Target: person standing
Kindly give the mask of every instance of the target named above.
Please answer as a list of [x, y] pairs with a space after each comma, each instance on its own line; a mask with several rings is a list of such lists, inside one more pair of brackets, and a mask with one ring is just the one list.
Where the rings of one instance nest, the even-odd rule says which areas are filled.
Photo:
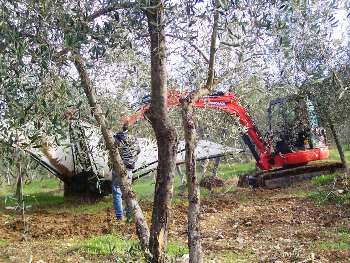
[[[122, 131], [117, 133], [113, 136], [115, 141], [115, 145], [119, 152], [125, 166], [129, 183], [132, 183], [132, 178], [133, 172], [137, 158], [137, 156], [140, 152], [140, 148], [137, 139], [132, 137], [128, 135], [129, 130], [128, 123], [124, 123]], [[116, 174], [113, 170], [112, 175], [112, 186], [113, 202], [116, 216], [117, 220], [123, 220], [123, 210], [122, 197], [122, 193], [116, 179]]]

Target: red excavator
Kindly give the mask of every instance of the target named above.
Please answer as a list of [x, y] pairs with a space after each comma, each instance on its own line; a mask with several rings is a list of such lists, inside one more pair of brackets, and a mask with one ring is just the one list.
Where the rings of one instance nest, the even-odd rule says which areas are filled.
[[[195, 108], [216, 109], [236, 116], [243, 127], [242, 137], [244, 142], [249, 148], [256, 161], [257, 166], [261, 171], [253, 175], [243, 176], [240, 181], [241, 186], [246, 183], [257, 186], [268, 186], [272, 187], [285, 185], [298, 180], [297, 176], [302, 179], [313, 176], [313, 174], [341, 168], [339, 163], [325, 163], [314, 165], [308, 165], [309, 162], [327, 159], [329, 156], [329, 150], [326, 141], [325, 131], [319, 124], [312, 102], [307, 97], [301, 96], [290, 96], [285, 98], [273, 100], [268, 109], [268, 115], [269, 131], [267, 135], [263, 137], [245, 108], [241, 105], [237, 96], [230, 92], [218, 92], [201, 98], [194, 103]], [[124, 121], [131, 124], [140, 119], [144, 118], [150, 106], [150, 96], [145, 96], [142, 101], [139, 110], [134, 114], [125, 118]], [[168, 99], [167, 104], [169, 108], [179, 106], [181, 98], [188, 96], [188, 93], [181, 93], [175, 90], [168, 91]]]

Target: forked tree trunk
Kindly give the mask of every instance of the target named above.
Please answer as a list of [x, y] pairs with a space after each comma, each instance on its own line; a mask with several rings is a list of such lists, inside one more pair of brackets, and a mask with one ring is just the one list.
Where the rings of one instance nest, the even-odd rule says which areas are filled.
[[167, 111], [167, 90], [166, 59], [165, 55], [166, 47], [164, 25], [165, 27], [164, 14], [164, 8], [162, 0], [151, 0], [149, 8], [145, 10], [148, 20], [148, 27], [151, 44], [151, 96], [150, 119], [157, 140], [158, 152], [158, 165], [155, 188], [152, 216], [152, 221], [150, 243], [150, 249], [152, 256], [152, 262], [166, 262], [165, 252], [167, 245], [169, 223], [170, 216], [171, 200], [173, 192], [173, 178], [175, 173], [177, 142], [177, 135], [175, 130], [169, 119]]
[[195, 154], [196, 140], [196, 135], [194, 119], [193, 114], [193, 106], [189, 102], [184, 100], [182, 103], [182, 117], [186, 144], [185, 145], [186, 152], [185, 153], [185, 159], [187, 180], [188, 194], [188, 199], [189, 203], [188, 208], [188, 236], [189, 258], [191, 263], [194, 262], [198, 263], [203, 262], [202, 249], [201, 242], [200, 223], [199, 219], [200, 215], [200, 189], [198, 179], [196, 173], [196, 158]]
[[206, 95], [212, 91], [216, 84], [214, 80], [214, 70], [216, 47], [217, 34], [219, 17], [219, 13], [216, 7], [218, 3], [215, 3], [213, 28], [211, 36], [210, 51], [207, 80], [205, 85], [197, 90], [188, 98], [182, 100], [182, 117], [185, 134], [186, 152], [185, 159], [188, 190], [188, 199], [189, 203], [188, 212], [188, 245], [190, 254], [189, 259], [189, 263], [199, 263], [203, 262], [202, 248], [201, 243], [200, 224], [199, 220], [200, 214], [200, 189], [198, 179], [196, 173], [196, 160], [195, 149], [196, 141], [195, 124], [193, 114], [193, 103], [201, 97]]
[[147, 249], [149, 242], [149, 229], [140, 206], [133, 191], [130, 183], [128, 182], [126, 170], [118, 151], [114, 146], [112, 135], [108, 128], [107, 122], [100, 105], [97, 103], [96, 98], [91, 81], [88, 75], [85, 64], [82, 57], [77, 53], [74, 57], [73, 61], [81, 79], [81, 83], [90, 106], [90, 108], [100, 128], [109, 153], [113, 168], [117, 175], [117, 182], [121, 189], [123, 197], [126, 202], [129, 209], [131, 209], [135, 216], [136, 232], [140, 241], [141, 246], [145, 249]]

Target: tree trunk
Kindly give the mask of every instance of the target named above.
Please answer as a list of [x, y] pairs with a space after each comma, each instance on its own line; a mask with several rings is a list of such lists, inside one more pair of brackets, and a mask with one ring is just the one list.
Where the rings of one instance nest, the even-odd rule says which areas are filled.
[[[17, 203], [21, 205], [22, 207], [23, 201], [23, 178], [21, 162], [19, 158], [17, 159], [16, 157], [15, 161], [17, 162], [16, 165], [17, 178], [16, 185], [15, 196], [17, 200]], [[17, 155], [16, 156], [17, 158]]]
[[183, 173], [180, 167], [180, 165], [177, 165], [176, 168], [177, 175], [180, 177], [181, 181], [181, 185], [186, 185], [187, 183], [186, 176], [187, 175]]
[[212, 169], [212, 175], [213, 177], [217, 176], [218, 169], [221, 161], [221, 157], [216, 157], [214, 161], [215, 161], [214, 166]]
[[162, 0], [151, 0], [149, 8], [145, 10], [148, 20], [148, 27], [151, 44], [151, 96], [150, 119], [157, 140], [158, 152], [158, 165], [153, 206], [150, 245], [150, 249], [152, 256], [152, 262], [165, 262], [165, 252], [167, 243], [171, 202], [173, 191], [173, 179], [175, 172], [177, 144], [177, 135], [175, 130], [169, 119], [167, 111], [167, 89], [166, 62], [165, 51], [166, 47], [164, 25], [165, 25], [164, 16], [164, 9]]
[[347, 175], [349, 176], [349, 170], [348, 166], [344, 153], [343, 149], [338, 136], [336, 129], [332, 120], [328, 114], [327, 119], [328, 117], [328, 123], [332, 133], [334, 140], [336, 144], [337, 149], [342, 163], [345, 169]]
[[198, 179], [196, 175], [196, 163], [195, 148], [196, 140], [195, 125], [193, 115], [193, 103], [203, 96], [207, 95], [215, 86], [214, 77], [215, 73], [214, 69], [216, 48], [216, 43], [218, 26], [219, 14], [217, 7], [217, 3], [215, 3], [214, 16], [214, 20], [211, 38], [209, 63], [208, 68], [208, 77], [205, 86], [197, 90], [189, 97], [182, 100], [182, 117], [185, 134], [186, 152], [185, 158], [187, 179], [188, 191], [188, 199], [189, 203], [188, 212], [188, 245], [190, 254], [189, 259], [189, 263], [199, 263], [203, 262], [202, 250], [200, 236], [200, 224], [199, 220], [200, 214], [200, 189]]
[[193, 117], [193, 105], [187, 101], [184, 100], [182, 103], [182, 115], [185, 138], [186, 145], [185, 148], [186, 149], [185, 156], [186, 169], [188, 192], [188, 200], [189, 204], [188, 209], [188, 233], [189, 261], [192, 263], [199, 263], [203, 262], [200, 228], [199, 215], [200, 217], [200, 189], [198, 179], [196, 173], [196, 157], [195, 155], [196, 139], [195, 125]]
[[143, 249], [147, 249], [149, 242], [149, 229], [140, 206], [132, 189], [131, 185], [128, 181], [126, 170], [118, 151], [114, 146], [112, 135], [108, 128], [107, 122], [100, 106], [97, 102], [91, 81], [89, 77], [82, 57], [78, 53], [74, 57], [74, 63], [80, 77], [82, 86], [89, 103], [91, 111], [100, 127], [113, 166], [113, 168], [117, 175], [117, 182], [121, 189], [123, 197], [126, 202], [129, 209], [133, 212], [135, 216], [136, 232]]
[[10, 169], [8, 166], [7, 168], [6, 176], [7, 180], [7, 185], [11, 186], [9, 185], [11, 185], [10, 174]]
[[200, 170], [199, 172], [201, 177], [204, 178], [209, 164], [209, 159], [207, 159], [200, 162]]

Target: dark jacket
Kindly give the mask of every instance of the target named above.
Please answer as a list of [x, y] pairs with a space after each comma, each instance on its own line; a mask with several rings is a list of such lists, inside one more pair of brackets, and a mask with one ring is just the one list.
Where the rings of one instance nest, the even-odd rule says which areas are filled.
[[119, 132], [114, 135], [115, 142], [116, 146], [118, 149], [121, 157], [127, 169], [134, 169], [137, 158], [137, 156], [140, 152], [140, 148], [138, 142], [135, 138], [128, 136], [128, 131], [122, 131], [124, 132]]

